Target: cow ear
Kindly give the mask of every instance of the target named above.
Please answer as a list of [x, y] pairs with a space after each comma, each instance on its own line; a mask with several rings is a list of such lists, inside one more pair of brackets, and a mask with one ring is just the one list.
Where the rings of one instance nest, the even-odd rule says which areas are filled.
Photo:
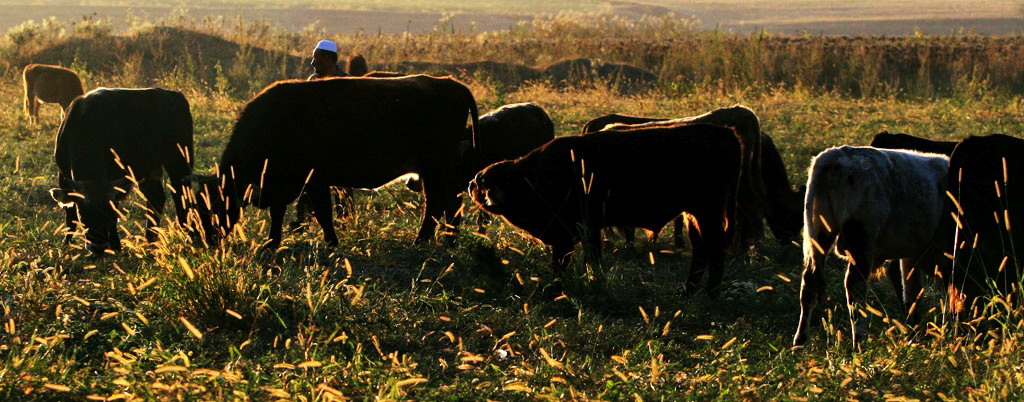
[[67, 190], [60, 188], [53, 188], [49, 191], [53, 200], [57, 202], [59, 207], [64, 208], [68, 208], [74, 205], [74, 193], [72, 193]]
[[111, 181], [111, 188], [108, 194], [108, 199], [120, 201], [126, 197], [128, 193], [130, 193], [133, 188], [135, 183], [127, 177], [123, 177], [117, 180]]

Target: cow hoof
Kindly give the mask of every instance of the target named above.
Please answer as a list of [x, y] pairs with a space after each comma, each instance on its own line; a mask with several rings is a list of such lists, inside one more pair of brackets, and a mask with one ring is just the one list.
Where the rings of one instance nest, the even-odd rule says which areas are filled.
[[794, 336], [793, 342], [793, 346], [796, 347], [801, 347], [805, 345], [807, 340], [807, 337], [805, 333], [799, 333]]
[[272, 253], [277, 251], [280, 246], [279, 242], [271, 242], [262, 246], [260, 249], [261, 252], [270, 252]]
[[94, 254], [99, 255], [103, 255], [108, 248], [109, 248], [109, 244], [86, 243], [85, 248]]

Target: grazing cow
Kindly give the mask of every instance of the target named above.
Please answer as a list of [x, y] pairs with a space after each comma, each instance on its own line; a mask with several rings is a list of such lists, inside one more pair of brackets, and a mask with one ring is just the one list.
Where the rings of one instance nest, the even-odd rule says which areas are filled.
[[[326, 243], [335, 246], [338, 241], [332, 223], [329, 186], [376, 188], [406, 173], [417, 173], [424, 182], [425, 210], [417, 242], [431, 239], [439, 219], [446, 216], [450, 225], [456, 228], [460, 220], [458, 195], [463, 187], [457, 180], [456, 171], [458, 148], [469, 117], [475, 130], [478, 119], [476, 102], [468, 88], [454, 79], [416, 75], [397, 78], [346, 77], [311, 81], [283, 81], [272, 84], [248, 102], [241, 112], [219, 164], [218, 177], [200, 179], [210, 200], [210, 208], [199, 202], [199, 212], [209, 241], [216, 241], [221, 233], [227, 233], [237, 221], [242, 207], [249, 203], [271, 210], [270, 239], [265, 248], [276, 249], [281, 243], [283, 217], [287, 206], [304, 191], [310, 200], [314, 215], [323, 230]], [[450, 242], [454, 240], [454, 230], [444, 230]]]
[[[171, 197], [175, 204], [178, 222], [184, 224], [186, 216], [181, 197], [181, 180], [191, 173], [193, 157], [192, 119], [187, 101], [181, 93], [162, 89], [108, 89], [100, 88], [76, 99], [71, 105], [57, 135], [54, 155], [58, 169], [59, 188], [51, 190], [52, 197], [65, 208], [67, 229], [74, 231], [78, 220], [86, 226], [87, 249], [100, 254], [106, 249], [119, 250], [120, 244], [117, 228], [118, 213], [112, 203], [124, 197], [136, 182], [147, 201], [147, 240], [156, 240], [155, 230], [166, 199], [161, 178], [165, 169], [175, 187], [175, 192]], [[64, 241], [71, 241], [69, 233]]]
[[942, 141], [930, 140], [900, 133], [894, 134], [884, 131], [875, 135], [869, 145], [877, 148], [914, 150], [920, 152], [943, 154], [949, 156], [957, 145], [958, 141]]
[[24, 99], [24, 111], [30, 123], [37, 123], [39, 110], [40, 102], [51, 103], [58, 103], [61, 107], [62, 120], [69, 106], [74, 99], [84, 93], [81, 81], [75, 72], [69, 69], [58, 66], [38, 64], [28, 64], [23, 71]]
[[[767, 207], [764, 211], [765, 218], [777, 240], [787, 244], [798, 238], [802, 222], [802, 190], [796, 192], [790, 184], [787, 171], [780, 155], [771, 138], [766, 133], [760, 132], [760, 167]], [[652, 118], [614, 114], [610, 114], [593, 119], [584, 125], [583, 134], [595, 132], [614, 125], [633, 125], [649, 123], [662, 124], [670, 124], [681, 119]], [[674, 236], [677, 246], [681, 245], [681, 225], [677, 224]], [[632, 233], [625, 232], [628, 241], [632, 242]]]
[[804, 212], [804, 266], [800, 293], [801, 317], [794, 339], [794, 345], [804, 345], [814, 307], [825, 297], [824, 259], [835, 244], [837, 254], [848, 262], [845, 284], [854, 344], [858, 345], [866, 335], [866, 326], [856, 310], [863, 307], [868, 275], [887, 260], [900, 259], [904, 313], [913, 316], [914, 306], [920, 290], [920, 278], [915, 269], [933, 272], [935, 264], [941, 262], [942, 249], [935, 241], [941, 236], [939, 229], [945, 205], [946, 174], [949, 162], [946, 156], [912, 151], [843, 146], [823, 151], [813, 159], [807, 184]]
[[948, 182], [950, 194], [958, 203], [955, 257], [953, 271], [941, 273], [949, 289], [953, 311], [970, 310], [976, 298], [994, 291], [1005, 293], [1019, 290], [1020, 270], [1024, 266], [1015, 248], [1024, 244], [1024, 231], [1014, 228], [1024, 215], [1024, 187], [1019, 183], [1024, 174], [1024, 140], [1000, 134], [985, 136], [971, 136], [960, 143], [951, 155]]
[[617, 128], [588, 135], [557, 138], [520, 158], [491, 165], [478, 174], [470, 185], [471, 197], [483, 210], [503, 217], [510, 223], [552, 247], [552, 266], [560, 277], [568, 265], [573, 247], [582, 240], [590, 258], [600, 257], [600, 229], [610, 226], [629, 226], [658, 231], [671, 220], [685, 212], [689, 215], [687, 222], [693, 249], [691, 268], [686, 285], [687, 290], [695, 289], [705, 270], [711, 269], [706, 289], [713, 296], [722, 278], [724, 248], [729, 240], [736, 204], [735, 200], [742, 160], [742, 148], [734, 130], [712, 125], [697, 124], [665, 127]]

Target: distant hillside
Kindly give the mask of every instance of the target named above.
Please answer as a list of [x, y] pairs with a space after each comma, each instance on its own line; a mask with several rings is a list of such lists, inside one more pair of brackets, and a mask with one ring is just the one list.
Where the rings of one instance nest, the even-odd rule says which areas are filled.
[[85, 66], [91, 74], [119, 77], [127, 81], [122, 84], [147, 85], [159, 84], [159, 80], [170, 76], [187, 74], [189, 79], [212, 83], [216, 80], [219, 67], [222, 76], [234, 81], [244, 82], [258, 76], [266, 82], [282, 79], [303, 77], [308, 69], [303, 58], [281, 52], [246, 46], [216, 36], [173, 27], [154, 27], [128, 36], [110, 36], [90, 38], [72, 37], [45, 47], [37, 52], [12, 60], [10, 64], [17, 67], [30, 63], [40, 63], [66, 65], [76, 64]]

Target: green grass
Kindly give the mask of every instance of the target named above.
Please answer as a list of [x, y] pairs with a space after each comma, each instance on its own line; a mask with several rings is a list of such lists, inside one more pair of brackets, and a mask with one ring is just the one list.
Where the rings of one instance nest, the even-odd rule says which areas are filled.
[[[656, 245], [626, 246], [613, 236], [599, 268], [576, 262], [565, 300], [547, 297], [549, 251], [502, 222], [491, 223], [485, 238], [463, 231], [457, 246], [413, 245], [422, 198], [398, 185], [357, 193], [355, 213], [337, 222], [341, 246], [327, 250], [316, 225], [285, 238], [285, 249], [271, 254], [256, 251], [266, 237], [266, 212], [249, 208], [239, 229], [220, 250], [195, 248], [173, 227], [154, 245], [143, 241], [141, 208], [125, 202], [130, 218], [123, 223], [125, 252], [97, 259], [77, 247], [62, 246], [58, 230], [62, 216], [45, 192], [56, 182], [51, 152], [58, 116], [55, 106], [44, 107], [41, 126], [29, 126], [21, 113], [20, 82], [14, 67], [0, 77], [0, 322], [0, 399], [116, 397], [207, 399], [331, 399], [339, 396], [402, 399], [528, 399], [548, 397], [606, 399], [783, 399], [822, 398], [1019, 399], [1022, 395], [1022, 310], [996, 302], [971, 326], [953, 325], [942, 312], [941, 290], [933, 286], [926, 296], [928, 327], [910, 335], [884, 315], [900, 310], [889, 284], [874, 282], [871, 291], [870, 334], [861, 352], [852, 352], [840, 278], [843, 269], [834, 258], [828, 268], [829, 295], [806, 348], [792, 351], [788, 346], [797, 322], [800, 252], [798, 246], [768, 243], [731, 259], [721, 300], [680, 296], [689, 250], [673, 250], [667, 237]], [[540, 104], [553, 116], [558, 135], [574, 135], [589, 118], [612, 112], [658, 116], [692, 115], [740, 101], [759, 113], [765, 131], [774, 137], [795, 183], [803, 182], [810, 157], [832, 144], [864, 144], [881, 129], [943, 139], [995, 132], [1018, 134], [1024, 127], [1024, 101], [1003, 91], [964, 90], [949, 96], [905, 97], [892, 95], [863, 97], [806, 86], [768, 87], [697, 81], [627, 96], [597, 85], [557, 91], [544, 83], [508, 89], [482, 80], [469, 83], [483, 109], [523, 100]], [[196, 121], [197, 169], [208, 173], [224, 145], [230, 124], [252, 89], [246, 84], [228, 92], [195, 79], [186, 68], [154, 72], [156, 83], [186, 92]], [[96, 61], [78, 67], [92, 86], [135, 82], [121, 68], [103, 72]], [[588, 280], [588, 268], [606, 271], [607, 283]], [[438, 59], [460, 57], [453, 48]]]

